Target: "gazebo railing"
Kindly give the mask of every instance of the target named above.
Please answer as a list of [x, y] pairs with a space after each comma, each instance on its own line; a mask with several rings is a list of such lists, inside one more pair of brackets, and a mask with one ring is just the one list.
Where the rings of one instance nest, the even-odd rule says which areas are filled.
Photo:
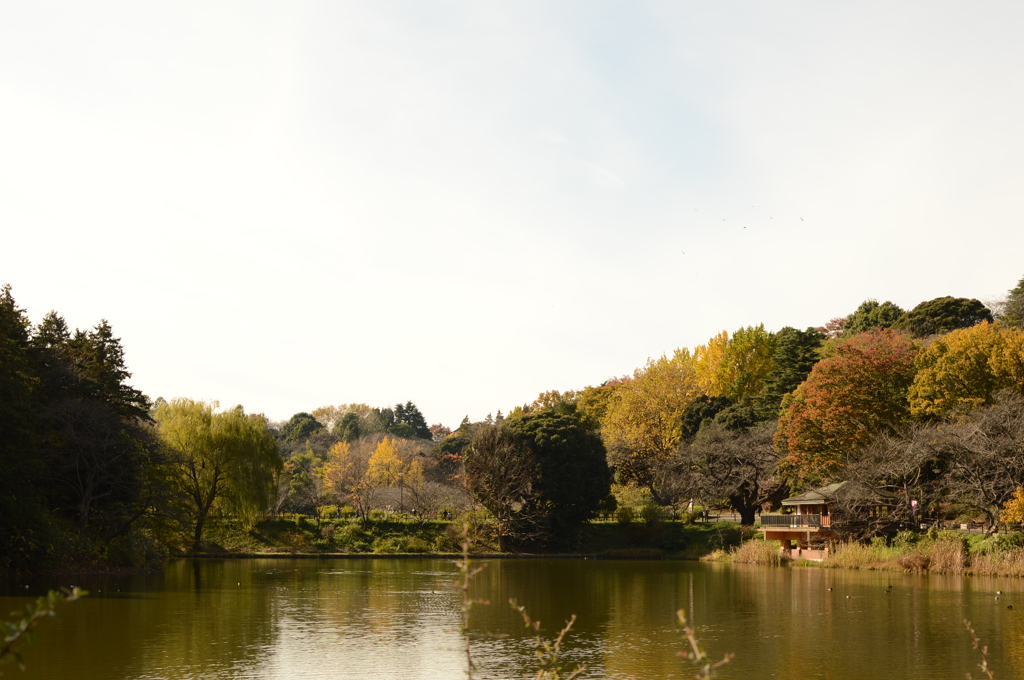
[[761, 527], [781, 527], [796, 528], [807, 527], [811, 528], [826, 527], [830, 526], [829, 515], [809, 514], [771, 515], [762, 514], [760, 518]]

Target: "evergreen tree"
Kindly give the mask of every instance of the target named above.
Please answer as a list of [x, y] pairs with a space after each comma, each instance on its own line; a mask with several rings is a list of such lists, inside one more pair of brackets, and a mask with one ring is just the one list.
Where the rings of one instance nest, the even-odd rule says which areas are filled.
[[893, 327], [903, 316], [906, 311], [890, 301], [880, 304], [875, 299], [867, 299], [859, 306], [856, 311], [847, 317], [843, 326], [843, 337], [847, 337], [872, 330], [878, 330]]
[[925, 337], [930, 335], [945, 334], [958, 329], [974, 326], [984, 321], [993, 322], [992, 314], [985, 305], [976, 299], [957, 298], [946, 296], [921, 303], [902, 317], [894, 327], [910, 331], [915, 337]]
[[1022, 278], [1016, 287], [1009, 291], [1004, 310], [1001, 319], [1004, 323], [1020, 328], [1024, 328], [1024, 278]]
[[811, 327], [803, 331], [790, 327], [785, 327], [776, 333], [776, 345], [772, 358], [773, 367], [766, 381], [765, 390], [754, 402], [758, 420], [770, 420], [778, 418], [783, 397], [792, 392], [807, 378], [818, 359], [818, 351], [825, 339], [825, 335], [818, 329]]
[[0, 290], [0, 543], [0, 571], [30, 568], [42, 558], [45, 550], [46, 528], [38, 483], [43, 469], [35, 435], [38, 427], [32, 394], [38, 382], [34, 374], [31, 358], [29, 338], [29, 322], [24, 311], [15, 304], [9, 284]]

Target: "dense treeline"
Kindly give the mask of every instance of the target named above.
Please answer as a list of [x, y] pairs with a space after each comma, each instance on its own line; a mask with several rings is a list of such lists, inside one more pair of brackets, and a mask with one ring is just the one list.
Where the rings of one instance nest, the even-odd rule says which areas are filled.
[[89, 330], [70, 331], [62, 317], [51, 311], [38, 326], [32, 328], [24, 311], [18, 308], [7, 285], [0, 292], [0, 429], [0, 567], [25, 568], [43, 564], [54, 555], [105, 556], [110, 551], [127, 551], [130, 543], [140, 538], [135, 531], [144, 518], [166, 502], [166, 486], [159, 472], [162, 454], [149, 415], [150, 404], [143, 394], [129, 386], [122, 345], [104, 320]]
[[905, 311], [891, 302], [866, 301], [850, 314], [804, 330], [787, 327], [773, 333], [758, 325], [716, 335], [705, 344], [654, 359], [633, 374], [575, 392], [542, 394], [536, 405], [560, 400], [574, 405], [597, 421], [618, 484], [645, 487], [657, 503], [697, 502], [704, 505], [728, 504], [750, 525], [759, 510], [775, 507], [789, 494], [836, 481], [852, 480], [888, 499], [898, 499], [893, 513], [909, 519], [911, 511], [978, 518], [994, 524], [1002, 507], [1024, 481], [1024, 420], [1016, 416], [1024, 406], [1024, 279], [993, 312], [977, 300], [942, 296]]
[[202, 550], [209, 518], [230, 516], [250, 527], [276, 513], [299, 513], [321, 519], [351, 516], [367, 523], [374, 511], [389, 510], [416, 516], [453, 517], [470, 511], [502, 548], [570, 548], [578, 542], [581, 524], [617, 503], [642, 491], [657, 505], [729, 505], [750, 525], [759, 510], [775, 507], [787, 494], [848, 478], [897, 500], [897, 511], [978, 517], [993, 525], [1024, 483], [1024, 280], [991, 310], [977, 300], [942, 296], [908, 310], [871, 300], [817, 328], [769, 330], [759, 324], [716, 335], [702, 345], [653, 359], [632, 374], [576, 391], [543, 393], [532, 403], [452, 429], [428, 422], [412, 401], [381, 408], [358, 403], [316, 407], [277, 424], [241, 408], [182, 399], [152, 402], [130, 384], [122, 346], [105, 320], [90, 329], [72, 331], [55, 311], [33, 326], [5, 286], [0, 299], [0, 563], [4, 570], [61, 567], [57, 560], [137, 567], [158, 561], [169, 550]]

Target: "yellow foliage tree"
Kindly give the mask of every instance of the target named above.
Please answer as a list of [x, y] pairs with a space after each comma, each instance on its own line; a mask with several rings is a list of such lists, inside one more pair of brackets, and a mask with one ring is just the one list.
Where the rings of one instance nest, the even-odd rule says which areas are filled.
[[657, 463], [670, 457], [679, 445], [682, 437], [682, 413], [702, 392], [698, 382], [692, 356], [687, 349], [680, 349], [670, 358], [664, 356], [656, 360], [650, 360], [645, 368], [636, 370], [633, 379], [617, 386], [602, 423], [602, 435], [609, 453], [609, 461], [616, 469], [620, 481], [631, 482], [650, 487], [654, 484], [653, 471]]
[[1005, 503], [1000, 514], [1000, 521], [1006, 523], [1024, 523], [1024, 487], [1017, 486], [1012, 498]]
[[953, 331], [937, 339], [920, 354], [916, 360], [917, 374], [908, 394], [912, 416], [920, 417], [941, 417], [960, 407], [973, 407], [992, 403], [992, 394], [1003, 388], [1012, 388], [1024, 392], [1024, 330], [993, 323], [983, 322], [974, 326]]
[[367, 474], [368, 481], [377, 487], [389, 487], [398, 485], [401, 475], [404, 471], [404, 466], [399, 454], [396, 440], [389, 437], [384, 437], [377, 446], [369, 460]]
[[705, 393], [712, 396], [725, 396], [735, 403], [744, 403], [761, 393], [773, 367], [772, 359], [775, 347], [775, 335], [760, 325], [740, 328], [731, 335], [725, 330], [713, 337], [704, 345], [697, 346], [694, 350], [694, 363], [698, 383]]

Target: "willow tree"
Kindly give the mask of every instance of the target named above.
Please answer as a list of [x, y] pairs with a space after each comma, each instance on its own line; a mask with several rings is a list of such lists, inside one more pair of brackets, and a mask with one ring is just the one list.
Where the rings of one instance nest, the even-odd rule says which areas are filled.
[[200, 550], [203, 527], [213, 507], [219, 507], [251, 522], [269, 507], [274, 497], [275, 474], [282, 466], [276, 441], [263, 416], [246, 414], [241, 406], [217, 413], [218, 403], [177, 399], [158, 404], [154, 414], [160, 438], [167, 448], [174, 473], [174, 482], [184, 497], [187, 510], [194, 522], [193, 549]]

